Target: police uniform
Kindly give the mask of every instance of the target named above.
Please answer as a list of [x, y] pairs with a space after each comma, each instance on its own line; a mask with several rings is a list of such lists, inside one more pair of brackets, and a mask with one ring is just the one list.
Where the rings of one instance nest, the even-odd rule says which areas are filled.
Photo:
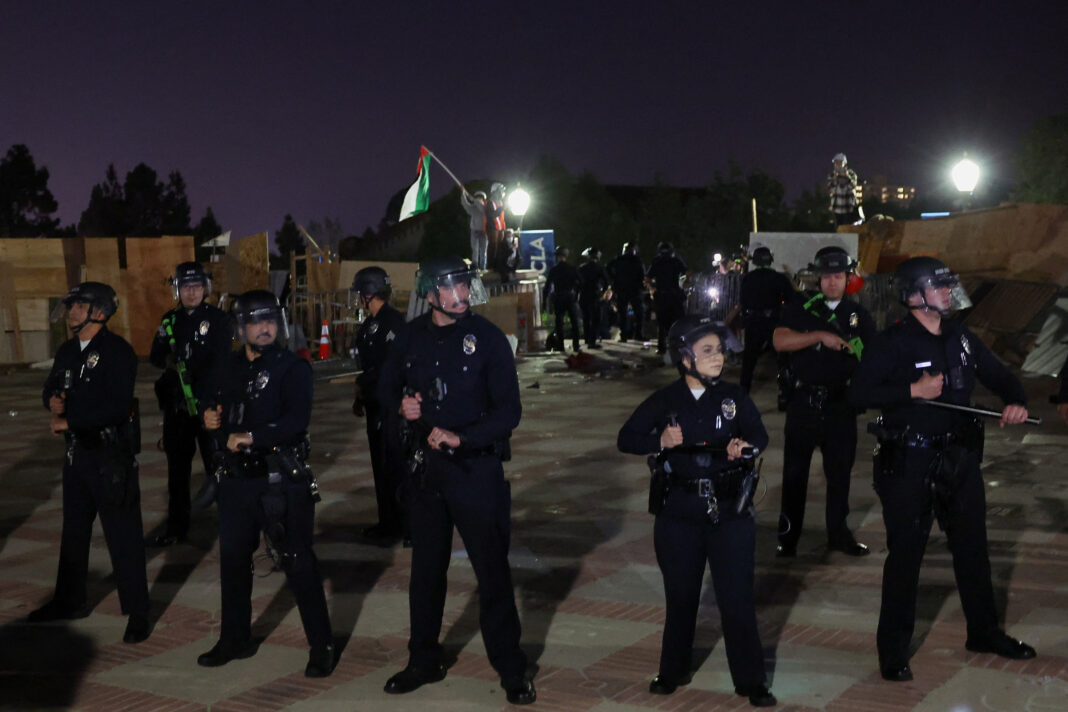
[[[670, 482], [667, 498], [654, 523], [654, 539], [657, 561], [663, 575], [667, 610], [657, 683], [666, 684], [668, 692], [689, 681], [696, 620], [706, 562], [710, 567], [731, 676], [738, 694], [749, 694], [765, 685], [766, 678], [754, 604], [754, 559], [756, 527], [750, 506], [739, 515], [735, 508], [741, 485], [737, 464], [722, 455], [686, 452], [686, 447], [704, 443], [725, 448], [731, 438], [741, 438], [762, 451], [767, 446], [768, 436], [754, 403], [739, 386], [720, 381], [696, 395], [683, 378], [653, 393], [636, 409], [618, 433], [617, 447], [624, 453], [645, 454], [660, 451], [660, 436], [674, 415], [682, 431], [684, 446], [666, 451]], [[701, 491], [700, 481], [711, 482], [711, 498]]]
[[130, 431], [137, 363], [135, 352], [129, 343], [103, 326], [83, 347], [76, 336], [60, 345], [42, 392], [44, 405], [48, 409], [50, 398], [65, 393], [65, 417], [69, 429], [65, 433], [67, 446], [63, 469], [63, 525], [54, 606], [59, 611], [72, 613], [85, 606], [90, 544], [94, 519], [99, 515], [114, 572], [122, 612], [131, 617], [148, 617], [149, 605], [137, 461]]
[[545, 291], [546, 301], [550, 301], [555, 317], [555, 326], [552, 336], [556, 345], [563, 351], [565, 342], [564, 331], [564, 318], [570, 318], [573, 350], [578, 351], [580, 347], [579, 340], [579, 311], [576, 299], [580, 288], [581, 279], [578, 269], [567, 261], [560, 261], [549, 270], [546, 279]]
[[[611, 279], [617, 315], [620, 327], [620, 340], [624, 342], [631, 338], [642, 341], [644, 320], [643, 285], [645, 269], [638, 254], [627, 252], [612, 260], [607, 267], [608, 274]], [[628, 307], [633, 313], [632, 319], [628, 319]]]
[[875, 470], [875, 487], [882, 504], [888, 552], [884, 568], [877, 646], [881, 668], [886, 679], [911, 679], [907, 666], [914, 627], [919, 572], [933, 520], [938, 517], [952, 555], [954, 572], [967, 625], [969, 650], [989, 649], [1013, 657], [1034, 657], [1020, 648], [1000, 647], [1007, 637], [999, 629], [987, 546], [985, 494], [980, 469], [982, 433], [972, 416], [923, 404], [910, 398], [910, 386], [926, 372], [943, 374], [946, 382], [938, 401], [968, 406], [977, 380], [1010, 404], [1026, 404], [1023, 387], [974, 334], [961, 324], [942, 318], [940, 335], [931, 334], [911, 313], [880, 334], [866, 351], [852, 382], [851, 397], [858, 407], [883, 409], [883, 419]]
[[[854, 347], [854, 351], [826, 349], [821, 343], [788, 353], [788, 358], [795, 380], [786, 411], [782, 495], [779, 536], [780, 551], [791, 555], [795, 550], [802, 531], [810, 467], [814, 448], [820, 447], [827, 484], [825, 520], [828, 542], [832, 548], [855, 549], [857, 545], [846, 523], [850, 481], [857, 445], [856, 410], [846, 397], [849, 382], [862, 357], [867, 357], [871, 351], [863, 347], [871, 343], [875, 333], [874, 323], [868, 311], [851, 299], [845, 297], [832, 309], [822, 293], [815, 293], [802, 304], [793, 304], [785, 308], [778, 326], [802, 333], [825, 331], [836, 334]], [[867, 553], [863, 549], [846, 552], [856, 554]]]
[[193, 456], [198, 447], [206, 474], [214, 473], [213, 453], [218, 449], [211, 435], [204, 430], [198, 413], [190, 414], [175, 364], [182, 361], [191, 392], [196, 393], [198, 384], [205, 380], [212, 369], [224, 359], [231, 350], [232, 334], [229, 318], [218, 308], [202, 302], [190, 312], [180, 305], [165, 314], [152, 344], [150, 358], [151, 364], [166, 370], [156, 383], [156, 395], [163, 413], [163, 442], [168, 464], [168, 516], [165, 536], [183, 540], [188, 532], [190, 520], [190, 482]]
[[383, 303], [375, 315], [369, 316], [361, 325], [356, 335], [356, 343], [361, 371], [356, 380], [366, 419], [366, 428], [376, 494], [379, 526], [391, 533], [401, 533], [402, 517], [397, 498], [399, 481], [398, 472], [400, 465], [394, 443], [385, 438], [387, 417], [377, 398], [377, 386], [382, 367], [390, 347], [406, 323], [404, 315], [387, 303]]
[[[410, 322], [396, 341], [384, 366], [379, 383], [379, 398], [384, 408], [397, 412], [405, 389], [421, 395], [421, 423], [415, 423], [411, 446], [420, 448], [425, 463], [411, 475], [408, 500], [413, 548], [409, 591], [410, 611], [409, 670], [440, 672], [388, 691], [408, 692], [419, 684], [442, 679], [442, 647], [439, 642], [454, 528], [459, 531], [478, 582], [481, 631], [489, 660], [508, 690], [509, 682], [524, 678], [527, 660], [519, 646], [520, 629], [508, 559], [510, 535], [510, 487], [503, 474], [502, 457], [507, 457], [507, 440], [521, 418], [521, 406], [513, 355], [504, 334], [484, 317], [472, 313], [444, 326], [434, 325], [432, 311]], [[452, 454], [425, 445], [428, 430], [436, 426], [458, 434], [461, 444]]]
[[673, 323], [685, 313], [686, 296], [680, 285], [680, 281], [686, 272], [686, 264], [669, 248], [659, 252], [652, 262], [646, 275], [656, 287], [653, 296], [653, 308], [656, 315], [658, 334], [658, 353], [666, 353], [668, 332]]
[[753, 269], [743, 276], [740, 289], [740, 304], [744, 320], [745, 338], [740, 384], [747, 393], [751, 390], [754, 371], [757, 362], [762, 353], [770, 346], [773, 332], [776, 326], [783, 306], [795, 300], [796, 294], [788, 278], [783, 274], [765, 266]]
[[597, 260], [589, 259], [577, 267], [580, 278], [579, 295], [579, 306], [582, 314], [584, 338], [587, 346], [593, 348], [599, 348], [598, 343], [601, 327], [601, 303], [602, 297], [608, 286], [607, 276], [603, 268]]
[[331, 645], [332, 637], [326, 601], [313, 545], [314, 503], [310, 473], [305, 466], [307, 429], [311, 414], [313, 387], [311, 364], [286, 349], [274, 345], [264, 350], [259, 358], [250, 361], [244, 349], [231, 354], [213, 376], [222, 409], [222, 434], [251, 432], [254, 444], [246, 451], [227, 454], [227, 466], [219, 483], [218, 500], [222, 607], [220, 643], [225, 659], [200, 661], [209, 666], [226, 662], [249, 643], [251, 632], [252, 557], [260, 542], [260, 531], [267, 531], [297, 603], [306, 637], [314, 653]]

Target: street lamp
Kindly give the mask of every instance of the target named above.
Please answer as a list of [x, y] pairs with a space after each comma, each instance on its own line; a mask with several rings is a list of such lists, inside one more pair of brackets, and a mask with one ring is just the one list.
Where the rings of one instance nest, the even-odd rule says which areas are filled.
[[516, 189], [510, 192], [507, 198], [507, 207], [512, 213], [520, 218], [519, 223], [519, 230], [521, 231], [523, 219], [530, 206], [531, 199], [529, 194], [518, 186]]
[[967, 158], [966, 154], [953, 168], [951, 172], [951, 177], [955, 186], [960, 193], [967, 194], [965, 201], [969, 200], [978, 182], [980, 170], [978, 165], [973, 161]]

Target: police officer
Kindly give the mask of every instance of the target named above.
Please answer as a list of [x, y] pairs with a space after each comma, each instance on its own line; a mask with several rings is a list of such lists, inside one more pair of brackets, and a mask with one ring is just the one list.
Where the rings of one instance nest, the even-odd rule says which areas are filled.
[[667, 336], [672, 324], [685, 313], [686, 296], [680, 283], [687, 270], [685, 262], [676, 253], [669, 242], [661, 242], [658, 246], [658, 254], [653, 260], [646, 275], [653, 287], [653, 308], [656, 315], [658, 331], [658, 354], [667, 353]]
[[231, 354], [211, 376], [211, 399], [219, 405], [203, 412], [205, 427], [226, 436], [227, 457], [218, 488], [219, 527], [222, 598], [220, 641], [196, 660], [200, 666], [214, 667], [255, 654], [256, 646], [251, 639], [252, 558], [263, 530], [294, 594], [311, 652], [304, 672], [307, 677], [327, 677], [334, 667], [334, 649], [324, 590], [313, 549], [314, 501], [318, 499], [315, 483], [307, 464], [307, 433], [312, 403], [312, 373], [310, 364], [283, 346], [288, 331], [285, 316], [276, 297], [269, 291], [255, 290], [239, 295], [233, 306], [237, 334], [244, 348]]
[[582, 314], [584, 338], [587, 347], [593, 349], [601, 349], [599, 341], [601, 326], [601, 313], [602, 301], [608, 286], [608, 279], [604, 269], [600, 264], [601, 250], [590, 245], [581, 254], [587, 260], [577, 267], [580, 277], [579, 306]]
[[408, 487], [412, 545], [409, 659], [407, 667], [386, 681], [386, 693], [404, 694], [445, 677], [440, 634], [454, 527], [459, 531], [477, 579], [482, 634], [489, 661], [499, 675], [509, 703], [526, 704], [535, 701], [535, 687], [526, 672], [527, 659], [520, 647], [520, 623], [515, 603], [508, 558], [510, 531], [510, 488], [500, 462], [508, 457], [508, 440], [522, 413], [512, 350], [502, 332], [485, 318], [471, 313], [470, 307], [487, 301], [485, 289], [475, 270], [456, 256], [425, 260], [417, 272], [417, 295], [426, 298], [432, 310], [410, 322], [392, 347], [379, 381], [379, 397], [384, 407], [401, 413], [408, 426], [408, 456], [412, 482]]
[[89, 552], [94, 520], [99, 515], [115, 574], [121, 610], [129, 618], [122, 641], [137, 644], [149, 637], [149, 603], [136, 452], [139, 448], [134, 395], [137, 361], [133, 348], [121, 337], [107, 329], [106, 322], [117, 311], [117, 298], [111, 286], [97, 282], [84, 282], [71, 289], [62, 302], [66, 310], [65, 321], [73, 337], [60, 346], [43, 390], [43, 404], [51, 413], [52, 434], [63, 434], [67, 444], [63, 470], [63, 523], [57, 580], [53, 599], [29, 615], [30, 623], [85, 617]]
[[778, 321], [782, 306], [796, 300], [796, 294], [788, 278], [783, 274], [772, 269], [773, 255], [769, 248], [762, 246], [753, 251], [751, 264], [755, 267], [743, 276], [740, 289], [740, 303], [745, 329], [745, 339], [740, 384], [747, 393], [751, 391], [754, 369], [759, 358], [771, 344], [774, 329]]
[[862, 360], [852, 382], [851, 398], [861, 408], [882, 408], [882, 424], [876, 427], [879, 443], [875, 466], [875, 487], [882, 504], [888, 552], [884, 568], [877, 646], [882, 677], [894, 681], [912, 680], [909, 659], [915, 616], [919, 571], [933, 521], [936, 517], [947, 538], [967, 628], [966, 649], [1019, 660], [1036, 656], [1033, 648], [1008, 636], [999, 626], [992, 584], [985, 519], [985, 493], [981, 475], [982, 423], [957, 411], [937, 407], [931, 403], [969, 405], [977, 380], [1006, 402], [999, 424], [1019, 424], [1028, 417], [1023, 387], [974, 334], [958, 322], [947, 318], [954, 310], [971, 305], [955, 274], [936, 258], [916, 257], [904, 261], [896, 271], [894, 285], [909, 314], [878, 335]]
[[[642, 299], [643, 295], [645, 270], [638, 253], [638, 245], [634, 242], [628, 242], [623, 245], [622, 254], [611, 261], [607, 267], [608, 276], [611, 280], [613, 292], [620, 328], [620, 341], [625, 342], [629, 339], [643, 340], [644, 305]], [[633, 319], [628, 319], [628, 306], [633, 313]]]
[[369, 314], [355, 335], [361, 373], [356, 377], [353, 407], [354, 416], [366, 418], [366, 427], [377, 501], [378, 522], [363, 531], [363, 535], [371, 540], [383, 543], [392, 543], [403, 535], [402, 514], [398, 503], [399, 467], [399, 451], [392, 439], [385, 437], [387, 420], [377, 397], [378, 378], [389, 348], [405, 324], [405, 317], [388, 302], [392, 294], [390, 278], [385, 270], [375, 265], [358, 270], [351, 285], [361, 308]]
[[756, 406], [740, 387], [720, 380], [724, 364], [724, 327], [708, 317], [686, 315], [675, 322], [669, 334], [671, 357], [682, 378], [659, 390], [642, 402], [619, 431], [617, 445], [620, 451], [635, 454], [658, 453], [649, 507], [655, 515], [654, 539], [657, 561], [663, 575], [667, 610], [658, 674], [650, 684], [650, 693], [667, 695], [689, 682], [697, 612], [706, 562], [710, 566], [734, 690], [755, 706], [772, 706], [777, 699], [768, 691], [754, 605], [753, 577], [756, 528], [751, 503], [755, 472], [743, 458], [766, 448], [769, 439]]
[[544, 289], [544, 302], [551, 304], [555, 317], [555, 326], [552, 336], [555, 345], [564, 351], [564, 318], [570, 318], [573, 350], [577, 353], [580, 349], [578, 326], [579, 314], [577, 301], [581, 280], [577, 267], [568, 262], [569, 248], [562, 246], [555, 247], [556, 263], [548, 272]]
[[810, 465], [814, 448], [820, 447], [827, 486], [825, 521], [829, 548], [854, 556], [868, 555], [868, 548], [855, 540], [846, 523], [850, 480], [857, 445], [856, 410], [846, 398], [849, 381], [863, 354], [864, 344], [870, 344], [875, 334], [875, 326], [870, 314], [859, 304], [845, 296], [846, 282], [855, 265], [842, 247], [830, 246], [818, 250], [811, 269], [820, 275], [819, 291], [809, 295], [804, 303], [794, 303], [784, 308], [779, 326], [774, 330], [773, 341], [776, 352], [788, 354], [791, 370], [795, 377], [786, 413], [782, 493], [777, 556], [794, 557], [802, 529]]
[[[190, 522], [190, 482], [193, 456], [198, 447], [213, 495], [213, 455], [217, 449], [212, 438], [202, 427], [195, 393], [199, 384], [216, 365], [226, 358], [232, 344], [232, 335], [228, 317], [219, 309], [204, 302], [211, 292], [211, 278], [197, 262], [183, 262], [176, 267], [172, 282], [179, 304], [164, 315], [151, 347], [150, 362], [165, 371], [156, 384], [156, 394], [163, 413], [163, 442], [168, 464], [168, 517], [165, 531], [150, 542], [154, 546], [169, 546], [186, 538]], [[214, 499], [206, 493], [197, 500]]]

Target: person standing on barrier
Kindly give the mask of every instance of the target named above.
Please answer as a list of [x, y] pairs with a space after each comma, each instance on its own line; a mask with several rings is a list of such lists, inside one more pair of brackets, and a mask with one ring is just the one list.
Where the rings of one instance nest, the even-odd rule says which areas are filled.
[[854, 556], [865, 556], [870, 552], [865, 545], [857, 542], [847, 524], [849, 490], [857, 443], [856, 410], [846, 397], [850, 379], [860, 362], [866, 344], [870, 344], [875, 334], [875, 325], [868, 311], [845, 295], [846, 282], [855, 265], [842, 247], [832, 246], [819, 249], [810, 268], [820, 276], [819, 290], [804, 302], [787, 305], [772, 336], [776, 352], [789, 354], [790, 372], [794, 374], [786, 410], [782, 492], [777, 553], [779, 557], [795, 557], [804, 519], [809, 474], [814, 448], [820, 448], [827, 485], [825, 518], [828, 548]]
[[587, 347], [593, 349], [601, 349], [599, 342], [600, 337], [602, 302], [608, 286], [608, 279], [604, 269], [600, 264], [601, 250], [590, 245], [581, 253], [586, 260], [578, 268], [580, 279], [579, 304], [582, 315], [584, 339]]
[[936, 258], [916, 257], [904, 261], [896, 271], [893, 284], [909, 314], [880, 333], [868, 349], [852, 380], [850, 398], [859, 408], [882, 408], [882, 417], [868, 428], [880, 439], [874, 462], [874, 486], [882, 504], [888, 551], [883, 574], [881, 609], [876, 637], [881, 676], [893, 682], [913, 679], [909, 663], [915, 620], [919, 572], [933, 521], [937, 519], [947, 539], [967, 629], [966, 649], [973, 652], [990, 653], [1012, 659], [1034, 658], [1035, 649], [1008, 636], [999, 625], [987, 544], [985, 491], [980, 469], [983, 443], [983, 422], [970, 415], [926, 404], [930, 401], [967, 406], [978, 381], [1005, 401], [999, 425], [1023, 423], [1027, 418], [1026, 397], [1019, 380], [964, 325], [945, 317], [971, 304], [956, 275]]
[[409, 323], [391, 349], [379, 382], [379, 398], [385, 408], [401, 413], [407, 425], [408, 484], [412, 555], [409, 595], [410, 625], [408, 666], [388, 679], [384, 689], [389, 694], [407, 694], [426, 684], [441, 681], [446, 675], [440, 638], [454, 528], [459, 531], [478, 583], [481, 632], [490, 663], [499, 676], [509, 704], [534, 703], [536, 693], [520, 643], [520, 628], [508, 558], [511, 522], [511, 495], [501, 462], [510, 458], [508, 441], [522, 414], [514, 357], [503, 332], [470, 308], [488, 300], [478, 272], [456, 256], [423, 261], [417, 273], [417, 295], [426, 299], [432, 310]]
[[752, 499], [757, 477], [750, 458], [767, 447], [768, 436], [755, 405], [739, 386], [722, 381], [725, 328], [710, 318], [690, 315], [677, 319], [668, 336], [672, 360], [682, 378], [657, 391], [640, 404], [618, 433], [617, 448], [624, 453], [648, 455], [653, 473], [649, 504], [651, 513], [655, 514], [654, 541], [657, 561], [663, 576], [667, 611], [658, 673], [648, 688], [652, 694], [668, 695], [690, 682], [692, 650], [705, 566], [710, 567], [732, 681], [737, 695], [748, 697], [753, 707], [773, 706], [777, 701], [768, 689], [754, 605], [755, 527]]
[[100, 282], [83, 282], [70, 290], [53, 316], [58, 320], [62, 315], [73, 337], [60, 345], [43, 389], [43, 404], [51, 413], [51, 432], [65, 437], [66, 449], [63, 471], [63, 515], [60, 555], [54, 598], [29, 614], [30, 623], [86, 617], [87, 582], [90, 546], [94, 521], [98, 513], [114, 571], [122, 613], [129, 617], [122, 641], [133, 644], [146, 640], [150, 633], [146, 562], [138, 474], [139, 429], [134, 392], [138, 359], [129, 343], [106, 327], [107, 320], [116, 313], [118, 302], [113, 288]]
[[215, 441], [202, 427], [196, 395], [197, 388], [215, 366], [227, 357], [233, 341], [228, 317], [219, 309], [204, 302], [211, 293], [211, 279], [198, 262], [183, 262], [176, 267], [172, 282], [179, 304], [164, 315], [151, 347], [150, 360], [153, 365], [165, 370], [155, 385], [157, 399], [163, 414], [163, 443], [168, 465], [168, 515], [165, 531], [150, 541], [153, 546], [169, 546], [186, 539], [190, 523], [190, 481], [194, 453], [199, 448], [206, 475], [205, 489], [197, 497], [198, 505], [213, 502], [215, 492], [214, 465]]
[[744, 325], [744, 348], [740, 384], [747, 394], [751, 391], [753, 376], [758, 358], [771, 347], [773, 333], [784, 305], [794, 302], [797, 295], [789, 280], [783, 273], [775, 271], [772, 267], [773, 255], [769, 248], [761, 246], [753, 251], [751, 263], [755, 267], [743, 276], [740, 289], [740, 304]]
[[352, 288], [361, 308], [369, 313], [357, 332], [356, 339], [360, 371], [356, 379], [353, 407], [354, 416], [366, 418], [366, 428], [377, 502], [378, 522], [363, 530], [364, 537], [381, 544], [392, 544], [404, 536], [403, 516], [398, 500], [399, 474], [403, 466], [398, 448], [386, 434], [393, 428], [387, 428], [388, 419], [378, 400], [377, 391], [378, 382], [389, 348], [405, 325], [405, 316], [389, 304], [392, 291], [389, 275], [382, 267], [373, 266], [360, 269], [354, 277]]
[[329, 677], [334, 667], [334, 646], [325, 595], [313, 545], [314, 505], [319, 498], [316, 482], [307, 462], [308, 450], [307, 429], [311, 416], [313, 382], [311, 365], [284, 346], [288, 331], [285, 315], [276, 297], [269, 291], [253, 290], [238, 296], [233, 305], [237, 336], [244, 347], [230, 356], [212, 375], [207, 401], [219, 404], [203, 413], [205, 428], [225, 435], [227, 452], [218, 487], [219, 532], [222, 597], [220, 638], [214, 648], [198, 657], [197, 664], [211, 668], [254, 655], [258, 646], [251, 636], [252, 557], [264, 532], [270, 550], [294, 594], [310, 650], [305, 677]]

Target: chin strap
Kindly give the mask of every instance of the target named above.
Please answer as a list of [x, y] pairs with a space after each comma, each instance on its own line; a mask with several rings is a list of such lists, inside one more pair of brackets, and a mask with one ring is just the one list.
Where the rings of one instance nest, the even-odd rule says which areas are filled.
[[720, 383], [721, 377], [711, 378], [699, 373], [696, 368], [696, 359], [692, 350], [686, 347], [686, 353], [690, 358], [691, 366], [685, 370], [685, 374], [697, 379], [706, 389], [710, 389], [716, 386]]
[[447, 316], [456, 321], [459, 321], [466, 318], [471, 315], [472, 311], [469, 302], [467, 307], [463, 312], [459, 314], [445, 310], [439, 306], [432, 303], [427, 298], [427, 303], [433, 311], [437, 311]]

